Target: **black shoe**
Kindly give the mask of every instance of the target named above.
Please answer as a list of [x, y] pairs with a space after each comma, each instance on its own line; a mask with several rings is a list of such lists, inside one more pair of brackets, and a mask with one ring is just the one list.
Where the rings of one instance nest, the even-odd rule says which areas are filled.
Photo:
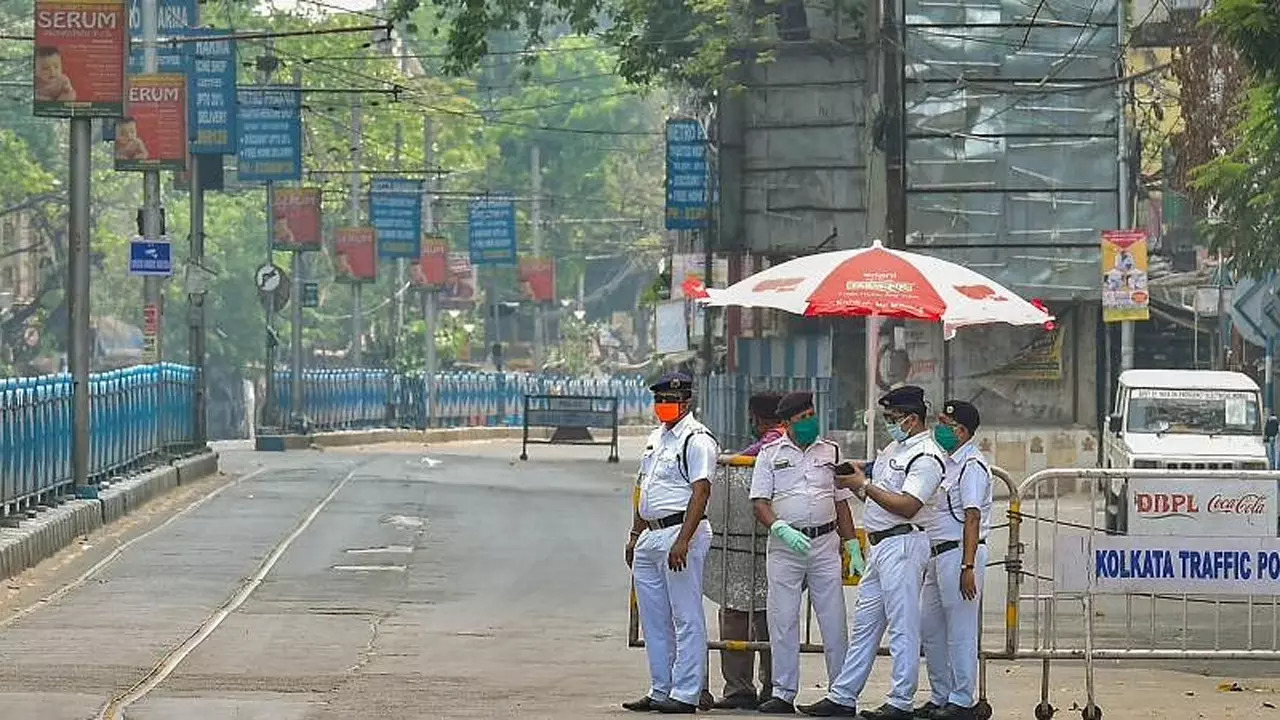
[[944, 708], [930, 701], [914, 710], [914, 717], [923, 720], [935, 720], [937, 713]]
[[648, 712], [656, 710], [655, 701], [647, 695], [636, 701], [626, 702], [622, 703], [622, 707], [626, 710], [634, 712]]
[[756, 694], [736, 694], [725, 697], [713, 705], [714, 709], [754, 710], [763, 703], [757, 699]]
[[666, 700], [660, 701], [654, 701], [651, 705], [652, 709], [662, 714], [694, 714], [697, 710], [697, 706], [670, 698]]
[[792, 703], [776, 698], [772, 698], [757, 707], [757, 711], [763, 714], [778, 715], [792, 715], [796, 713], [796, 709]]
[[937, 710], [931, 717], [935, 720], [976, 720], [976, 712], [974, 708], [967, 708], [951, 703], [947, 703], [944, 707]]
[[843, 705], [824, 698], [818, 702], [810, 705], [801, 705], [796, 708], [805, 715], [823, 717], [857, 717], [857, 707]]
[[915, 716], [912, 711], [903, 710], [886, 703], [876, 709], [864, 711], [861, 716], [867, 720], [914, 720]]
[[715, 707], [715, 700], [712, 694], [708, 691], [704, 690], [701, 694], [699, 700], [698, 709], [704, 712], [709, 711]]
[[759, 697], [757, 705], [766, 703], [773, 698], [772, 691], [772, 687], [768, 687], [760, 691]]

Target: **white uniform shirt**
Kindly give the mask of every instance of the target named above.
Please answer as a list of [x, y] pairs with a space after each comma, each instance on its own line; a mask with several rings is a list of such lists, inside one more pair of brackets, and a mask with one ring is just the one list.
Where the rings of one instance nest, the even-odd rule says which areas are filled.
[[[650, 434], [641, 463], [639, 514], [643, 520], [652, 521], [685, 511], [692, 496], [692, 483], [702, 479], [710, 481], [714, 473], [719, 452], [718, 444], [706, 428], [689, 413], [672, 428], [662, 425]], [[681, 452], [684, 456], [686, 473], [682, 471]]]
[[774, 512], [779, 519], [797, 528], [820, 527], [836, 520], [836, 503], [848, 501], [853, 495], [851, 491], [841, 488], [835, 479], [834, 466], [840, 462], [839, 446], [828, 440], [820, 438], [803, 451], [785, 434], [764, 446], [758, 454], [754, 468], [749, 497], [753, 500], [759, 499], [770, 500]]
[[986, 539], [990, 529], [990, 517], [993, 498], [993, 482], [987, 463], [981, 452], [971, 440], [956, 450], [954, 454], [946, 459], [946, 471], [944, 479], [933, 501], [933, 513], [927, 528], [931, 541], [938, 542], [963, 539], [963, 530], [965, 511], [970, 508], [978, 509], [981, 516], [979, 539]]
[[[904, 518], [882, 507], [871, 498], [867, 498], [864, 513], [864, 526], [868, 532], [884, 531], [908, 522], [924, 526], [929, 524], [933, 508], [929, 502], [942, 481], [944, 452], [938, 447], [929, 434], [922, 432], [901, 442], [891, 442], [879, 455], [875, 461], [871, 484], [891, 492], [908, 494], [922, 502], [922, 508], [911, 518]], [[912, 459], [922, 455], [932, 455], [938, 459], [923, 458], [912, 463]], [[910, 474], [906, 471], [910, 464]]]

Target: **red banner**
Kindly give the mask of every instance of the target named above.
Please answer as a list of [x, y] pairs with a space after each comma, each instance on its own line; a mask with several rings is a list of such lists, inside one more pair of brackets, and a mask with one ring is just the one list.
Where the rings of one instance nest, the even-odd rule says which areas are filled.
[[38, 116], [61, 117], [120, 117], [124, 110], [125, 84], [125, 67], [128, 25], [127, 7], [124, 0], [36, 0], [35, 7], [33, 113]]
[[426, 238], [423, 243], [423, 250], [418, 263], [414, 265], [412, 275], [412, 283], [419, 287], [437, 289], [444, 286], [449, 281], [448, 252], [448, 246], [443, 240], [432, 238]]
[[335, 231], [334, 264], [336, 281], [346, 283], [360, 283], [375, 282], [377, 275], [377, 232], [371, 227], [354, 227], [352, 228], [340, 228]]
[[274, 226], [273, 243], [276, 250], [319, 250], [322, 246], [322, 194], [319, 188], [290, 188], [276, 190], [273, 208]]
[[178, 74], [143, 74], [129, 77], [125, 116], [116, 124], [115, 157], [115, 169], [120, 171], [139, 170], [185, 170], [187, 159], [187, 109], [185, 76]]
[[475, 268], [470, 261], [470, 255], [468, 251], [448, 253], [448, 279], [442, 292], [442, 306], [448, 308], [472, 308], [479, 299], [477, 278]]
[[519, 263], [519, 275], [522, 293], [526, 298], [536, 302], [553, 302], [556, 297], [555, 274], [555, 264], [553, 259], [545, 258], [521, 257]]

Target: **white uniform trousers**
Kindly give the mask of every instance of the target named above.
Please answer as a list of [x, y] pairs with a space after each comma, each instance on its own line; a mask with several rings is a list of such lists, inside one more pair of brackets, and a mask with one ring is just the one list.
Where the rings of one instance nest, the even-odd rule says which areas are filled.
[[918, 532], [889, 537], [872, 547], [865, 572], [858, 586], [859, 591], [847, 653], [840, 675], [830, 688], [829, 699], [842, 705], [856, 706], [873, 666], [880, 642], [887, 628], [892, 666], [892, 686], [886, 702], [900, 710], [913, 710], [913, 698], [917, 688], [920, 657], [920, 592], [930, 547], [927, 534]]
[[793, 551], [784, 543], [771, 536], [768, 542], [767, 566], [768, 588], [767, 610], [772, 658], [773, 697], [794, 703], [799, 686], [801, 595], [806, 581], [822, 637], [829, 682], [834, 682], [844, 662], [848, 635], [841, 569], [840, 540], [837, 532], [833, 531], [813, 540], [809, 555], [801, 555]]
[[949, 703], [968, 708], [975, 706], [978, 671], [978, 641], [980, 630], [980, 603], [988, 551], [985, 544], [979, 544], [975, 557], [975, 583], [978, 594], [973, 600], [965, 600], [959, 591], [964, 550], [957, 548], [930, 559], [927, 565], [921, 597], [922, 643], [931, 689], [931, 701], [939, 707]]
[[668, 551], [680, 533], [680, 526], [646, 531], [638, 540], [634, 550], [633, 577], [651, 677], [650, 697], [655, 700], [673, 699], [693, 705], [698, 703], [706, 675], [707, 649], [707, 634], [702, 591], [704, 565], [712, 535], [709, 522], [703, 519], [690, 542], [686, 568], [678, 573], [668, 568]]

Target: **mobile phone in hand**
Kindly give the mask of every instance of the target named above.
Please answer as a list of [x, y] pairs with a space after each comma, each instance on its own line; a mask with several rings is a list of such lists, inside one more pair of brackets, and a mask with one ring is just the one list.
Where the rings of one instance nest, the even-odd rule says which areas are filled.
[[836, 475], [852, 475], [857, 473], [857, 466], [851, 461], [846, 460], [834, 466], [834, 471]]

